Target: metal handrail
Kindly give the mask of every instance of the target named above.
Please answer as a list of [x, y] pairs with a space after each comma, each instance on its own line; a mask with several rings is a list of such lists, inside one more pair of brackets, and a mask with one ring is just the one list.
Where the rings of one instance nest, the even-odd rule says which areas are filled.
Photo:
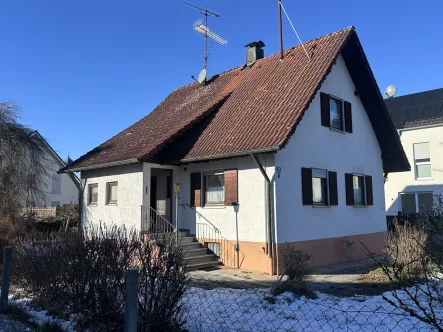
[[209, 224], [213, 227], [215, 231], [221, 234], [221, 231], [204, 216], [200, 213], [193, 207], [188, 204], [184, 204], [193, 210], [198, 214], [199, 218], [202, 218]]
[[176, 227], [165, 218], [159, 214], [156, 210], [149, 206], [145, 206], [141, 205], [141, 232], [146, 234], [147, 233], [169, 233], [176, 232]]
[[[200, 213], [194, 208], [188, 204], [185, 204], [190, 208], [196, 212], [198, 216], [204, 219], [208, 223], [196, 223], [196, 239], [204, 245], [215, 243], [220, 246], [216, 249], [215, 247], [211, 248], [208, 246], [208, 249], [212, 250], [219, 258], [222, 263], [226, 266], [236, 267], [239, 268], [244, 258], [244, 253], [240, 251], [238, 245], [235, 244], [221, 235], [221, 231], [214, 225], [204, 216]], [[240, 256], [243, 258], [240, 261]]]

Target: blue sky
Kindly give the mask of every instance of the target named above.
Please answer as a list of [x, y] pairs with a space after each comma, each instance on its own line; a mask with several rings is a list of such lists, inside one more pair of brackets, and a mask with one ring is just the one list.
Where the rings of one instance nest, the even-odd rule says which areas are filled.
[[[193, 23], [202, 17], [199, 13], [180, 4], [179, 0], [140, 1], [86, 0], [1, 0], [0, 5], [0, 100], [12, 100], [21, 103], [23, 122], [40, 131], [63, 158], [69, 153], [72, 158], [78, 157], [146, 115], [174, 89], [191, 81], [190, 75], [197, 75], [202, 66], [203, 38], [192, 30]], [[308, 0], [302, 1], [282, 0], [302, 39], [306, 41], [352, 25], [356, 28], [380, 88], [395, 83], [399, 95], [442, 87], [443, 67], [441, 60], [443, 52], [441, 14], [443, 10], [443, 3], [438, 0], [407, 1]], [[277, 0], [192, 0], [192, 3], [220, 12], [221, 18], [210, 19], [209, 27], [229, 41], [226, 46], [212, 45], [208, 68], [209, 75], [243, 64], [245, 60], [244, 44], [261, 39], [266, 43], [265, 54], [276, 53], [278, 49]], [[286, 20], [284, 24], [284, 47], [288, 48], [299, 43]]]

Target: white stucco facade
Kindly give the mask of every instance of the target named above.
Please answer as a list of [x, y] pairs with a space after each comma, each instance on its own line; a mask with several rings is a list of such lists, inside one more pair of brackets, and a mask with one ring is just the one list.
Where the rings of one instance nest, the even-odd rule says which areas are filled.
[[[401, 143], [411, 166], [412, 171], [388, 174], [388, 180], [385, 184], [386, 200], [386, 209], [387, 215], [396, 215], [402, 211], [401, 198], [401, 193], [409, 193], [432, 192], [434, 196], [443, 194], [443, 125], [434, 125], [436, 126], [409, 128], [403, 129], [399, 131]], [[425, 143], [429, 141], [429, 147], [432, 177], [424, 179], [418, 179], [416, 174], [413, 145], [417, 143]]]
[[[100, 223], [123, 225], [127, 228], [133, 228], [140, 229], [141, 219], [141, 207], [143, 204], [143, 195], [144, 191], [143, 180], [143, 165], [140, 163], [101, 169], [91, 170], [82, 172], [81, 182], [84, 188], [83, 203], [83, 211], [82, 222], [85, 227], [91, 223], [97, 224]], [[113, 205], [106, 203], [107, 195], [107, 183], [117, 182], [118, 186], [118, 195], [117, 204]], [[98, 199], [97, 204], [89, 204], [90, 200], [90, 185], [98, 185]]]
[[57, 173], [61, 168], [66, 166], [60, 158], [60, 157], [48, 148], [44, 147], [46, 168], [46, 176], [41, 188], [45, 197], [41, 200], [36, 201], [31, 197], [28, 198], [27, 205], [34, 206], [61, 206], [65, 204], [79, 204], [79, 189], [74, 181], [68, 173], [59, 174]]
[[[292, 242], [380, 232], [386, 231], [385, 207], [381, 150], [367, 114], [358, 96], [354, 95], [355, 87], [346, 67], [344, 60], [340, 56], [303, 117], [290, 141], [284, 149], [276, 153], [274, 166], [282, 168], [281, 175], [276, 181], [276, 210], [278, 242]], [[338, 206], [318, 207], [302, 205], [301, 174], [301, 167], [314, 168], [319, 168], [337, 172]], [[331, 94], [352, 103], [352, 111], [353, 133], [338, 132], [321, 126], [320, 99], [320, 92]], [[362, 207], [347, 206], [345, 196], [345, 173], [359, 173], [373, 176], [373, 193], [374, 205]]]

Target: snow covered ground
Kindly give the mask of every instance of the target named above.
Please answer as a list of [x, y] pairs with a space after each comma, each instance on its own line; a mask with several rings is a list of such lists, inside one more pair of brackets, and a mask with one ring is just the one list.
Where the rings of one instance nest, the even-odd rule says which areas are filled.
[[[288, 292], [276, 297], [270, 296], [269, 289], [241, 289], [219, 288], [208, 290], [193, 287], [188, 290], [183, 300], [186, 325], [190, 332], [201, 331], [349, 331], [375, 331], [379, 332], [390, 331], [435, 331], [432, 327], [416, 319], [393, 307], [380, 296], [356, 296], [352, 298], [344, 298], [318, 293], [318, 299], [296, 298]], [[29, 299], [10, 299], [12, 303], [18, 305], [30, 313], [36, 323], [41, 324], [45, 322], [57, 322], [66, 331], [75, 331], [75, 323], [51, 317], [46, 311], [35, 309], [30, 303]], [[419, 288], [419, 298], [422, 305], [426, 306], [424, 293]], [[439, 317], [443, 317], [443, 307], [434, 307]], [[399, 296], [412, 304], [403, 291], [398, 291]], [[392, 299], [392, 295], [388, 292], [384, 295]]]
[[[193, 288], [188, 291], [185, 299], [186, 321], [186, 327], [191, 331], [325, 331], [435, 331], [431, 327], [415, 318], [408, 316], [385, 301], [382, 296], [345, 298], [341, 298], [320, 293], [318, 299], [294, 298], [291, 293], [285, 293], [272, 299], [269, 295], [269, 291], [265, 289], [252, 289], [246, 290], [219, 288], [211, 290]], [[406, 298], [404, 291], [399, 293], [402, 298]], [[389, 291], [386, 296], [391, 297]]]

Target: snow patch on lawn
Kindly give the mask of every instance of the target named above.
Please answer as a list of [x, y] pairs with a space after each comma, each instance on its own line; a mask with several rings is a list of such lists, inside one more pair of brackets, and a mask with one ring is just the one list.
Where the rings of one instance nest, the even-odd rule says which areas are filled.
[[[434, 331], [435, 329], [413, 317], [407, 315], [402, 311], [393, 307], [380, 296], [356, 296], [352, 298], [342, 298], [318, 293], [318, 299], [296, 298], [289, 292], [272, 298], [268, 289], [233, 289], [221, 288], [210, 290], [191, 288], [186, 294], [184, 298], [186, 326], [190, 331], [234, 331], [238, 330], [259, 331], [375, 331], [408, 331], [412, 330], [427, 331]], [[398, 291], [399, 297], [406, 299], [408, 295], [403, 291]], [[422, 291], [420, 295], [421, 302], [425, 303], [425, 297]], [[387, 298], [392, 298], [391, 292], [384, 293]]]

